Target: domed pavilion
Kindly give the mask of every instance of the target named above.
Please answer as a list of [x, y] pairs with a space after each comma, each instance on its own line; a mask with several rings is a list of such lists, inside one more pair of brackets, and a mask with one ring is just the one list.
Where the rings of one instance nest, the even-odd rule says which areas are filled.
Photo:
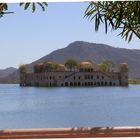
[[84, 61], [80, 63], [79, 66], [79, 70], [82, 72], [93, 72], [94, 71], [96, 67], [95, 66], [92, 62], [88, 61]]

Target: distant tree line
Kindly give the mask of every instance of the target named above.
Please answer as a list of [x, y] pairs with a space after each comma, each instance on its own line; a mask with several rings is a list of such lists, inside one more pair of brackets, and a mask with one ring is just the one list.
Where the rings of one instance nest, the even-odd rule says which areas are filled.
[[138, 79], [129, 79], [129, 84], [140, 84], [140, 78]]

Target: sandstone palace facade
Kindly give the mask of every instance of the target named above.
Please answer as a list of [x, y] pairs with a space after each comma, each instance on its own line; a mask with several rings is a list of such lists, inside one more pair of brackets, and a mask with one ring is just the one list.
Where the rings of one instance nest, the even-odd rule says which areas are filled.
[[20, 86], [35, 86], [54, 87], [87, 87], [106, 86], [128, 86], [128, 67], [126, 63], [124, 63], [120, 64], [118, 70], [113, 69], [109, 68], [109, 69], [104, 65], [96, 64], [96, 65], [89, 61], [85, 61], [80, 63], [81, 64], [70, 63], [69, 65], [55, 64], [49, 61], [40, 64], [36, 64], [34, 67], [34, 72], [27, 72], [26, 65], [22, 65], [19, 70], [20, 70]]

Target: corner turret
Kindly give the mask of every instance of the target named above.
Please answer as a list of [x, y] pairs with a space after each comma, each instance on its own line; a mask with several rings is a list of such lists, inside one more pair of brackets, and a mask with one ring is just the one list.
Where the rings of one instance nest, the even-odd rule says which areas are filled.
[[27, 69], [27, 65], [23, 64], [25, 65], [20, 65], [19, 69], [20, 77], [20, 86], [26, 86], [26, 77]]
[[126, 63], [121, 63], [119, 69], [120, 67], [120, 85], [123, 86], [128, 86], [128, 64]]

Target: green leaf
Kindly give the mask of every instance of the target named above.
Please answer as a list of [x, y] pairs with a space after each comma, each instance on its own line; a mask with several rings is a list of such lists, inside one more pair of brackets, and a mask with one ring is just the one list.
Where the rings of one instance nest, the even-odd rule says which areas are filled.
[[32, 12], [34, 13], [36, 9], [35, 3], [33, 3], [32, 6]]
[[43, 6], [44, 5], [39, 2], [36, 3], [42, 8], [42, 11], [45, 11], [45, 7]]
[[133, 34], [133, 32], [131, 32], [128, 42], [130, 42], [132, 38]]
[[93, 20], [95, 23], [95, 31], [98, 31], [99, 27], [102, 22], [105, 26], [105, 31], [107, 34], [108, 26], [110, 26], [112, 30], [121, 30], [120, 34], [119, 35], [127, 41], [130, 42], [132, 39], [134, 33], [140, 40], [140, 2], [138, 1], [103, 1], [101, 2], [91, 2], [87, 8], [85, 12], [85, 16], [83, 16], [87, 18], [91, 21]]
[[104, 19], [105, 23], [105, 33], [107, 33], [108, 28], [107, 24], [107, 20], [106, 15]]
[[42, 3], [47, 7], [49, 5], [45, 2]]
[[25, 10], [27, 10], [30, 5], [30, 3], [25, 3], [24, 11]]
[[130, 30], [127, 30], [124, 35], [125, 39], [126, 41], [129, 35]]
[[19, 7], [20, 6], [24, 5], [24, 3], [19, 3]]

